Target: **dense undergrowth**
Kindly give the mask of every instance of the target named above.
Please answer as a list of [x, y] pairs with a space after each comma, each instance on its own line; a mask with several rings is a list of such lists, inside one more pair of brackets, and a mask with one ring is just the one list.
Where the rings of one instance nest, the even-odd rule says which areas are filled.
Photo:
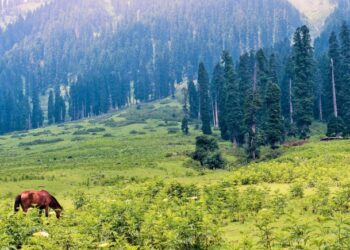
[[[261, 162], [244, 165], [239, 152], [233, 153], [230, 143], [220, 142], [220, 148], [227, 162], [227, 169], [213, 171], [202, 169], [199, 164], [191, 160], [195, 139], [200, 133], [196, 124], [191, 125], [191, 135], [185, 136], [179, 132], [181, 118], [180, 105], [170, 100], [137, 107], [101, 117], [28, 132], [20, 132], [0, 137], [0, 249], [96, 249], [100, 248], [115, 249], [350, 249], [350, 180], [349, 176], [350, 144], [345, 141], [319, 143], [319, 135], [324, 132], [324, 127], [318, 124], [313, 128], [314, 134], [310, 142], [299, 147], [281, 147], [276, 154], [263, 148]], [[26, 189], [46, 189], [56, 196], [65, 209], [61, 221], [52, 215], [48, 218], [39, 217], [37, 210], [31, 210], [26, 217], [21, 213], [13, 214], [13, 203], [15, 195]]]

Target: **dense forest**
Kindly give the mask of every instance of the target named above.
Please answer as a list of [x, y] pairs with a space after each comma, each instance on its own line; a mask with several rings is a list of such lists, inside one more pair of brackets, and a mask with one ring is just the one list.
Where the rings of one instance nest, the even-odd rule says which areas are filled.
[[[232, 140], [236, 146], [249, 141], [254, 144], [269, 143], [274, 147], [290, 135], [298, 135], [302, 138], [307, 138], [310, 125], [315, 118], [329, 123], [328, 135], [339, 135], [347, 130], [342, 124], [347, 124], [346, 81], [348, 30], [347, 24], [329, 17], [325, 31], [316, 42], [315, 50], [307, 27], [298, 28], [302, 22], [301, 14], [285, 1], [206, 1], [195, 13], [191, 12], [198, 7], [197, 1], [178, 1], [169, 5], [156, 0], [150, 4], [137, 0], [124, 3], [117, 1], [98, 3], [91, 1], [74, 1], [58, 0], [50, 3], [12, 24], [0, 33], [0, 54], [1, 58], [0, 77], [0, 133], [41, 127], [45, 124], [59, 123], [102, 114], [136, 103], [161, 99], [175, 94], [175, 85], [189, 80], [189, 91], [190, 115], [192, 119], [202, 118], [206, 133], [211, 133], [209, 126], [220, 127], [222, 138]], [[343, 1], [336, 12], [345, 11], [347, 2]], [[80, 6], [87, 6], [83, 12]], [[328, 32], [333, 26], [334, 32]]]
[[197, 1], [178, 1], [171, 3], [152, 0], [152, 4], [138, 0], [126, 2], [122, 1], [78, 1], [56, 0], [12, 24], [0, 33], [0, 47], [1, 65], [0, 70], [1, 96], [3, 113], [0, 120], [0, 132], [5, 133], [10, 131], [28, 129], [43, 124], [41, 111], [37, 107], [47, 107], [46, 100], [52, 91], [54, 103], [57, 96], [57, 104], [49, 103], [48, 110], [52, 110], [52, 104], [58, 109], [54, 115], [48, 114], [47, 122], [58, 122], [101, 114], [137, 102], [143, 102], [159, 99], [174, 94], [174, 85], [186, 79], [196, 79], [196, 69], [201, 60], [207, 67], [212, 68], [223, 50], [227, 49], [236, 59], [244, 52], [284, 41], [301, 23], [300, 13], [285, 1], [230, 1], [226, 0], [201, 2], [200, 9]]
[[[282, 56], [278, 51], [261, 49], [257, 51], [243, 54], [235, 66], [232, 58], [228, 52], [224, 51], [220, 61], [214, 68], [211, 81], [203, 63], [199, 64], [198, 77], [198, 91], [193, 86], [193, 82], [189, 83], [189, 96], [191, 115], [194, 120], [200, 113], [203, 134], [212, 135], [211, 125], [220, 128], [222, 139], [229, 140], [236, 146], [245, 145], [249, 158], [254, 160], [259, 157], [259, 147], [263, 145], [270, 145], [272, 149], [276, 149], [289, 136], [296, 136], [302, 139], [308, 139], [310, 132], [310, 126], [315, 119], [328, 124], [327, 136], [332, 137], [348, 136], [350, 132], [350, 101], [349, 96], [350, 84], [350, 28], [344, 20], [339, 31], [331, 33], [328, 44], [328, 52], [319, 57], [315, 57], [309, 28], [304, 25], [297, 29], [293, 37], [292, 46]], [[199, 105], [196, 99], [199, 95]]]

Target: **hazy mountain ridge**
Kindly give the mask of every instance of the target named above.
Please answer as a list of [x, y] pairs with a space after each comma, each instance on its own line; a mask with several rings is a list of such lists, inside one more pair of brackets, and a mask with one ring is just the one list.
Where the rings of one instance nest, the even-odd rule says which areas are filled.
[[315, 44], [316, 51], [320, 54], [324, 52], [328, 45], [328, 42], [331, 32], [339, 30], [339, 28], [343, 21], [350, 23], [350, 0], [337, 0], [337, 7], [330, 16], [326, 19], [324, 27], [319, 37], [316, 39]]
[[337, 7], [338, 5], [338, 1], [336, 0], [314, 0], [310, 1], [304, 0], [287, 0], [291, 3], [302, 13], [303, 13], [312, 27], [313, 29], [314, 36], [318, 36], [322, 31], [324, 27], [326, 20], [334, 11]]
[[5, 28], [8, 24], [13, 23], [17, 20], [19, 16], [24, 16], [29, 12], [33, 11], [39, 8], [44, 4], [49, 2], [51, 0], [1, 0], [0, 3], [0, 28]]
[[[56, 0], [46, 8], [38, 11], [27, 21], [18, 27], [12, 28], [10, 32], [3, 34], [5, 40], [9, 40], [5, 49], [10, 57], [16, 53], [20, 54], [24, 51], [32, 53], [34, 47], [41, 43], [44, 51], [49, 50], [49, 43], [60, 40], [59, 36], [65, 39], [71, 36], [78, 41], [83, 39], [91, 39], [90, 44], [107, 34], [114, 34], [118, 37], [123, 36], [131, 38], [136, 26], [143, 27], [148, 34], [142, 34], [146, 37], [143, 46], [153, 46], [152, 61], [166, 50], [173, 55], [177, 55], [177, 50], [198, 51], [198, 58], [194, 61], [188, 58], [178, 59], [181, 68], [190, 63], [196, 65], [201, 57], [211, 68], [223, 49], [230, 49], [235, 58], [244, 52], [262, 47], [269, 47], [278, 42], [291, 37], [296, 27], [302, 24], [301, 14], [285, 0], [254, 0], [248, 1], [244, 0], [230, 1], [226, 0], [214, 1], [208, 1], [199, 4], [195, 0], [186, 1], [182, 0], [169, 3], [162, 1], [152, 1], [152, 3], [136, 0], [126, 2], [113, 0], [95, 1], [88, 0], [82, 1], [73, 1]], [[23, 27], [27, 28], [18, 35], [13, 35]], [[39, 58], [40, 61], [47, 63], [47, 58]], [[12, 41], [12, 36], [22, 38]], [[17, 47], [11, 50], [12, 44], [17, 44]], [[193, 9], [197, 14], [193, 16]], [[68, 50], [67, 45], [62, 47]], [[180, 74], [184, 71], [179, 68]]]

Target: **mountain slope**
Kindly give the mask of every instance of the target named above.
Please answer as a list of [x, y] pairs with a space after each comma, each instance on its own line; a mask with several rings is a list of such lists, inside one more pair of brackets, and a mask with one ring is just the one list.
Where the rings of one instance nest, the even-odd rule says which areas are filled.
[[318, 36], [322, 31], [325, 24], [326, 19], [331, 15], [337, 6], [337, 1], [333, 0], [314, 0], [310, 1], [300, 0], [289, 0], [298, 10], [306, 16], [313, 29], [314, 36]]
[[0, 2], [0, 28], [6, 28], [6, 26], [10, 24], [15, 22], [20, 16], [25, 17], [28, 12], [31, 12], [39, 8], [44, 4], [49, 2], [51, 0], [3, 0], [1, 1]]
[[331, 32], [339, 30], [340, 26], [344, 20], [345, 21], [350, 24], [350, 1], [348, 0], [338, 0], [337, 3], [337, 7], [334, 11], [326, 20], [323, 31], [315, 42], [315, 50], [320, 54], [324, 52], [327, 48], [328, 46], [328, 42]]

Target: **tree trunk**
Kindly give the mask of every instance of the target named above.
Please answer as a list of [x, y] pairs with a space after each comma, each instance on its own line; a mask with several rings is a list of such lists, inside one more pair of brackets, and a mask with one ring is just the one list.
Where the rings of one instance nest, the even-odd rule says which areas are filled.
[[335, 78], [334, 69], [334, 62], [333, 58], [331, 58], [331, 62], [332, 78], [332, 87], [333, 103], [333, 109], [335, 118], [338, 118], [338, 110], [337, 105], [336, 88]]
[[215, 117], [216, 125], [217, 129], [219, 126], [219, 122], [218, 107], [218, 102], [216, 98], [215, 105]]
[[322, 99], [322, 95], [320, 95], [319, 100], [319, 111], [320, 121], [323, 121], [323, 110]]
[[290, 79], [289, 84], [289, 98], [290, 114], [290, 124], [293, 124], [294, 123], [293, 114], [294, 111], [293, 110], [292, 93], [292, 79]]

